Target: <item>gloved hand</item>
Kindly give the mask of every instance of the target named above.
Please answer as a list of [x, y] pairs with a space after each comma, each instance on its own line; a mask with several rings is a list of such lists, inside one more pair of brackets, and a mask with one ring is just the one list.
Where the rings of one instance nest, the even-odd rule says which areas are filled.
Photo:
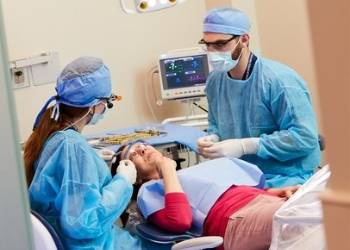
[[203, 148], [203, 156], [210, 159], [222, 157], [230, 157], [239, 158], [247, 154], [256, 154], [259, 148], [259, 138], [245, 138], [243, 139], [230, 139], [215, 143], [211, 146], [209, 147]]
[[103, 150], [99, 150], [98, 153], [101, 158], [106, 161], [108, 161], [112, 160], [113, 156], [114, 158], [115, 153], [114, 151], [107, 149], [101, 149]]
[[219, 136], [215, 134], [210, 134], [212, 135], [207, 135], [199, 138], [197, 141], [197, 146], [200, 153], [202, 154], [204, 148], [212, 146], [213, 144], [219, 141]]
[[129, 160], [121, 160], [119, 164], [117, 170], [117, 174], [123, 175], [122, 176], [126, 179], [132, 184], [134, 184], [136, 182], [137, 174], [136, 168], [133, 162]]

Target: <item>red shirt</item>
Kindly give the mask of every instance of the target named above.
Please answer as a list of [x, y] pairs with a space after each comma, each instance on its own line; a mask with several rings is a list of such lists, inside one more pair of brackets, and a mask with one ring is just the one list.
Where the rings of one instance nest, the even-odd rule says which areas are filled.
[[[232, 186], [219, 198], [211, 209], [204, 224], [204, 235], [220, 236], [224, 237], [226, 227], [230, 216], [252, 200], [259, 194], [266, 193], [266, 191], [255, 188], [244, 186]], [[150, 215], [149, 220], [161, 228], [170, 232], [181, 233], [190, 229], [192, 222], [192, 213], [190, 205], [185, 194], [183, 193], [169, 193], [165, 195], [165, 208], [162, 209]]]
[[167, 193], [165, 196], [165, 208], [162, 209], [150, 215], [149, 220], [150, 221], [158, 226], [163, 229], [168, 231], [178, 233], [182, 233], [190, 229], [192, 222], [192, 213], [190, 205], [186, 196], [184, 193]]
[[[260, 194], [267, 192], [261, 189], [245, 186], [232, 186], [219, 198], [209, 212], [206, 218], [204, 225], [204, 229], [203, 234], [210, 236], [220, 236], [224, 238], [226, 227], [228, 223], [230, 216], [241, 208], [248, 204], [251, 201]], [[216, 249], [224, 249], [223, 246]]]

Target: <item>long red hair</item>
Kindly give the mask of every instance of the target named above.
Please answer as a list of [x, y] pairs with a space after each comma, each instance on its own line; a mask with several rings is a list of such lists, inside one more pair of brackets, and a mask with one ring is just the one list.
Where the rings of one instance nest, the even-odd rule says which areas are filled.
[[46, 141], [50, 135], [65, 128], [71, 124], [78, 119], [84, 116], [89, 110], [89, 108], [79, 108], [71, 107], [60, 103], [60, 115], [58, 121], [51, 119], [51, 114], [53, 107], [48, 108], [44, 113], [37, 127], [33, 131], [29, 137], [25, 144], [24, 151], [24, 161], [26, 178], [28, 187], [31, 183], [34, 175], [34, 165], [36, 161], [39, 157], [43, 146]]

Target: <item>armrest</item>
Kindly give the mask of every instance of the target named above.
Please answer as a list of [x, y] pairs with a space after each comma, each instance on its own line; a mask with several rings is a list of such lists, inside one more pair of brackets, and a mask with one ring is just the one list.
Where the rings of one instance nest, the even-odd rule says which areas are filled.
[[197, 231], [191, 230], [182, 234], [177, 234], [165, 231], [147, 222], [143, 223], [141, 223], [136, 226], [136, 229], [137, 235], [144, 239], [154, 243], [163, 244], [172, 244], [175, 242], [181, 241], [194, 238], [200, 236], [200, 235]]
[[203, 249], [214, 248], [219, 246], [223, 244], [223, 238], [219, 236], [206, 236], [204, 237], [200, 237], [187, 240], [185, 240], [172, 246], [171, 250], [192, 250]]

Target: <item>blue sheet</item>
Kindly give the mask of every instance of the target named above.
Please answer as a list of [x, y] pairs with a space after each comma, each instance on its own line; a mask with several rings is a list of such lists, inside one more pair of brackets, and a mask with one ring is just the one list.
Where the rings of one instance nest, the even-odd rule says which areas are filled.
[[[197, 139], [202, 136], [206, 135], [206, 133], [196, 128], [185, 126], [170, 124], [143, 124], [145, 125], [134, 126], [126, 128], [109, 131], [102, 133], [94, 134], [85, 136], [88, 139], [95, 138], [99, 138], [107, 136], [132, 133], [136, 130], [144, 130], [155, 129], [161, 132], [167, 132], [164, 134], [159, 135], [161, 136], [156, 136], [144, 139], [146, 141], [150, 144], [154, 146], [171, 143], [177, 143], [186, 146], [197, 153]], [[109, 149], [115, 152], [119, 149], [121, 145], [112, 145], [107, 147]]]

